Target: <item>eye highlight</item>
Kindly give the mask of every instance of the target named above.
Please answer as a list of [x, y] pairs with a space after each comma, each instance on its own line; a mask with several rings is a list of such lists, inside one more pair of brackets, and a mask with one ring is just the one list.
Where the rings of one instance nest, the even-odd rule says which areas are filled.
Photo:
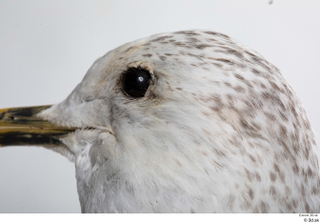
[[144, 97], [147, 90], [150, 84], [150, 82], [152, 78], [149, 72], [149, 71], [139, 68], [129, 68], [123, 75], [122, 83], [121, 83], [123, 91], [130, 96], [135, 98]]

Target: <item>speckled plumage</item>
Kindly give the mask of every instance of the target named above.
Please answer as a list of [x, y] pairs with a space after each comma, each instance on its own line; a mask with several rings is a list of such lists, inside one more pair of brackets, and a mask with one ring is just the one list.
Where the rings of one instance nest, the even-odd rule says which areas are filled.
[[[67, 147], [54, 149], [75, 162], [77, 183], [82, 212], [320, 212], [320, 177], [315, 138], [304, 109], [293, 90], [276, 67], [267, 61], [259, 54], [227, 36], [216, 32], [201, 30], [190, 30], [155, 35], [120, 46], [97, 60], [89, 70], [83, 80], [66, 100], [41, 113], [41, 117], [64, 126], [91, 127], [96, 129], [83, 129], [69, 135], [64, 141]], [[121, 88], [122, 73], [130, 67], [140, 67], [148, 70], [152, 75], [152, 82], [145, 96], [139, 99], [133, 99], [124, 94]]]

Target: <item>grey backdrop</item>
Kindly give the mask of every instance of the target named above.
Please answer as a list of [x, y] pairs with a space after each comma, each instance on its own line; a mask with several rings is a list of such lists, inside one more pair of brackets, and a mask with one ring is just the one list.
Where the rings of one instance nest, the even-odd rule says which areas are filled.
[[[318, 99], [320, 92], [319, 82], [320, 70], [320, 0], [274, 0], [273, 5], [267, 0], [180, 1], [165, 0], [153, 1], [54, 1], [22, 1], [0, 0], [0, 108], [58, 103], [64, 99], [80, 81], [95, 59], [121, 44], [156, 33], [194, 28], [210, 29], [228, 34], [260, 53], [279, 68], [294, 88], [305, 107], [314, 130], [320, 134], [320, 103]], [[42, 148], [30, 147], [9, 147], [0, 149], [0, 212], [81, 212], [77, 195], [73, 164], [60, 155]]]

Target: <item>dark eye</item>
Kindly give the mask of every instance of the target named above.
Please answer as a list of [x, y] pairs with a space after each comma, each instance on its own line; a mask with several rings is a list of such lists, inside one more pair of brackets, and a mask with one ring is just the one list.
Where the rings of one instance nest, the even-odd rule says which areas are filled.
[[129, 95], [136, 98], [144, 96], [149, 86], [151, 80], [151, 76], [150, 73], [146, 70], [139, 68], [129, 68], [124, 74], [122, 81], [122, 87], [125, 92]]

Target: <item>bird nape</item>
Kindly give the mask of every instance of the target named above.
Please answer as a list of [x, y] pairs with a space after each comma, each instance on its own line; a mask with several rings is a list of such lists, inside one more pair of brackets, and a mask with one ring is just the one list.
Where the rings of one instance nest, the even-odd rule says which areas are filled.
[[208, 30], [189, 30], [158, 34], [123, 45], [109, 52], [94, 63], [82, 81], [64, 101], [55, 105], [0, 110], [0, 146], [23, 145], [43, 146], [60, 153], [75, 163], [77, 186], [82, 212], [293, 212], [320, 212], [320, 175], [314, 134], [302, 105], [291, 87], [277, 68], [259, 54], [226, 35]]

